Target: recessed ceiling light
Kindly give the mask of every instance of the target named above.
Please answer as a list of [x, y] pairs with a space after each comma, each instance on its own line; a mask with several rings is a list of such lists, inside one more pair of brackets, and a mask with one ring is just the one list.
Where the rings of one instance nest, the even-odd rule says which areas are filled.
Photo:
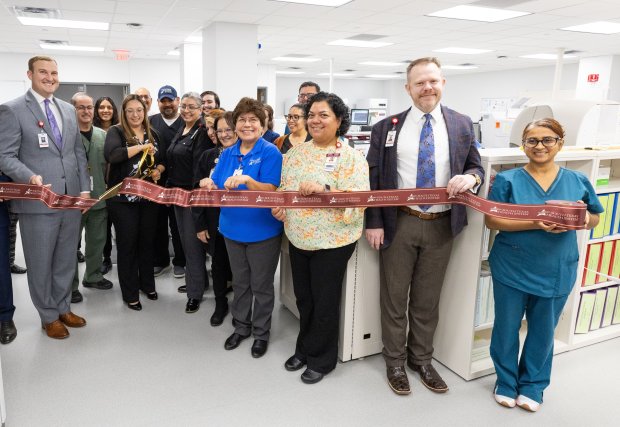
[[426, 16], [447, 18], [476, 21], [489, 22], [495, 22], [532, 14], [529, 12], [524, 12], [500, 9], [465, 5], [461, 5], [428, 14]]
[[[353, 77], [356, 76], [352, 73], [333, 73], [332, 75], [335, 77]], [[319, 73], [318, 76], [330, 76], [330, 73], [326, 72], [324, 73]]]
[[278, 61], [299, 62], [316, 62], [321, 60], [321, 58], [307, 57], [286, 56], [283, 56], [279, 57], [275, 57], [271, 60]]
[[[557, 54], [548, 54], [544, 53], [542, 54], [536, 54], [526, 55], [520, 56], [520, 58], [533, 59], [552, 60], [556, 60], [557, 58]], [[576, 55], [572, 55], [568, 54], [570, 55], [563, 55], [564, 60], [565, 59], [569, 59], [576, 58]]]
[[437, 49], [433, 51], [436, 52], [442, 53], [461, 54], [467, 54], [465, 55], [479, 54], [491, 52], [493, 50], [481, 49], [467, 48], [453, 47], [449, 47], [447, 48]]
[[392, 74], [372, 74], [364, 76], [370, 78], [384, 79], [401, 78], [401, 76], [400, 75]]
[[397, 66], [399, 67], [403, 66], [403, 63], [398, 62], [394, 62], [374, 61], [368, 61], [364, 62], [360, 62], [359, 65], [363, 65], [382, 66], [386, 66], [393, 67]]
[[77, 51], [100, 52], [104, 51], [103, 47], [79, 46], [73, 46], [69, 45], [57, 44], [41, 43], [40, 46], [42, 49], [55, 50]]
[[281, 75], [295, 75], [304, 74], [304, 72], [302, 71], [292, 71], [278, 70], [274, 73]]
[[591, 33], [602, 34], [611, 34], [620, 33], [620, 23], [616, 23], [604, 21], [599, 21], [590, 23], [562, 28], [560, 30]]
[[270, 0], [275, 1], [289, 3], [303, 4], [312, 5], [325, 6], [336, 7], [341, 6], [352, 1], [353, 0]]
[[394, 43], [358, 40], [348, 39], [338, 39], [325, 44], [335, 46], [358, 47], [375, 48], [388, 46]]
[[476, 69], [479, 67], [475, 65], [443, 65], [442, 64], [441, 69], [450, 70], [463, 70]]
[[109, 23], [103, 22], [85, 21], [81, 21], [58, 19], [37, 18], [29, 17], [16, 17], [23, 25], [32, 26], [38, 26], [62, 28], [82, 29], [97, 30], [109, 30]]
[[180, 56], [180, 51], [178, 49], [174, 49], [167, 52], [167, 55], [174, 56]]

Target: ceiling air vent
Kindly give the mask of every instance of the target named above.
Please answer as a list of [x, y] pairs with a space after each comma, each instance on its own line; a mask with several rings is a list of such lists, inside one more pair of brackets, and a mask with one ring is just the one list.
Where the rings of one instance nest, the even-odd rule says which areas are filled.
[[53, 19], [61, 19], [61, 14], [60, 10], [56, 9], [48, 8], [32, 7], [24, 6], [13, 6], [12, 10], [15, 16], [20, 17], [42, 18]]

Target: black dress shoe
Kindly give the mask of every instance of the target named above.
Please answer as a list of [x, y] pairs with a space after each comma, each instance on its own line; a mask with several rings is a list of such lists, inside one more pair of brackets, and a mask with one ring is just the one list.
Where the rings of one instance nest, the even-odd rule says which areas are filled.
[[83, 297], [79, 290], [74, 290], [76, 291], [72, 291], [71, 298], [71, 303], [78, 303], [83, 301]]
[[187, 292], [187, 288], [186, 285], [181, 285], [183, 286], [179, 286], [177, 290], [180, 293], [185, 293]]
[[105, 258], [102, 263], [100, 270], [103, 275], [107, 274], [112, 268], [112, 263], [110, 258]]
[[77, 250], [77, 259], [79, 263], [81, 263], [85, 262], [85, 258], [83, 252], [82, 254], [81, 250]]
[[243, 340], [247, 339], [250, 336], [243, 336], [237, 333], [234, 333], [226, 339], [225, 344], [224, 346], [226, 350], [231, 350], [237, 348]]
[[301, 380], [306, 384], [314, 384], [322, 380], [324, 376], [324, 374], [315, 371], [309, 368], [305, 368], [307, 369], [301, 374]]
[[296, 371], [300, 369], [307, 364], [306, 363], [306, 362], [300, 359], [295, 355], [293, 355], [285, 362], [284, 366], [287, 371]]
[[198, 311], [200, 306], [200, 300], [193, 298], [188, 298], [188, 299], [185, 310], [186, 313], [194, 313]]
[[251, 353], [252, 357], [257, 358], [259, 358], [263, 356], [266, 352], [268, 348], [268, 341], [265, 340], [255, 339], [253, 344], [251, 348]]
[[136, 311], [140, 311], [142, 310], [142, 306], [140, 302], [138, 300], [138, 302], [133, 304], [131, 303], [127, 303], [128, 308], [129, 308]]
[[17, 334], [17, 330], [13, 320], [8, 321], [4, 321], [0, 322], [0, 344], [8, 344], [12, 342], [16, 338]]
[[91, 282], [83, 281], [82, 283], [84, 287], [88, 288], [92, 288], [102, 290], [108, 290], [112, 288], [113, 287], [113, 283], [109, 280], [103, 277], [100, 281], [96, 282]]
[[222, 306], [217, 306], [216, 304], [216, 308], [213, 314], [210, 319], [210, 322], [211, 326], [218, 326], [222, 324], [229, 310], [228, 305]]
[[25, 268], [15, 264], [12, 264], [10, 267], [11, 273], [16, 274], [23, 274], [27, 272], [27, 268]]
[[158, 295], [156, 291], [150, 293], [146, 293], [146, 295], [147, 299], [152, 300], [158, 300]]
[[444, 381], [439, 374], [431, 364], [418, 365], [414, 364], [410, 361], [407, 362], [408, 367], [419, 374], [422, 382], [428, 389], [437, 393], [444, 393], [448, 391], [448, 387]]

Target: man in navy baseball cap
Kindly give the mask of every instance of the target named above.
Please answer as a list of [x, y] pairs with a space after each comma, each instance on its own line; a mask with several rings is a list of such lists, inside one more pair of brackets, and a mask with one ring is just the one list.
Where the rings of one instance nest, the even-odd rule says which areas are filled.
[[161, 87], [158, 92], [158, 101], [160, 101], [165, 98], [167, 98], [173, 101], [178, 97], [177, 92], [172, 86], [168, 85]]

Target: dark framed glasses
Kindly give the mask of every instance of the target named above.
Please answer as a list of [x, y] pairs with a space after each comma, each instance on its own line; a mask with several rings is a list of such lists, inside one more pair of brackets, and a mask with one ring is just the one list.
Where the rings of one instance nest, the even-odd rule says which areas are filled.
[[540, 142], [545, 147], [550, 148], [556, 145], [562, 138], [558, 137], [543, 137], [542, 139], [534, 138], [527, 138], [523, 140], [523, 146], [530, 148], [535, 148]]

